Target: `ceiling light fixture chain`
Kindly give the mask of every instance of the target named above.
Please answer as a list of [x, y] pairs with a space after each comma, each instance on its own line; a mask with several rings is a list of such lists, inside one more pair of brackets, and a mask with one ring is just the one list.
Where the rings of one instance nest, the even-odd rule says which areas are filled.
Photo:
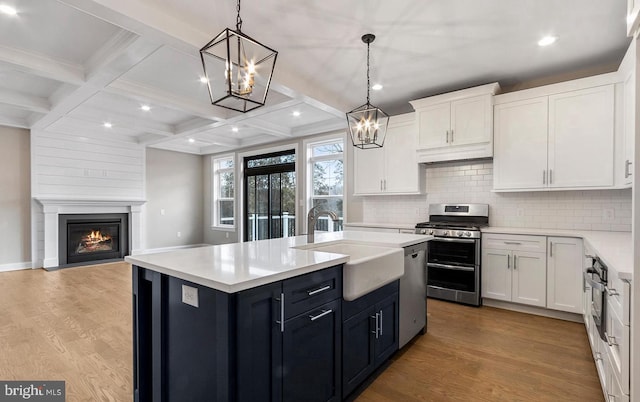
[[362, 36], [361, 39], [367, 46], [367, 100], [365, 104], [351, 111], [346, 114], [348, 126], [353, 145], [358, 148], [363, 149], [378, 148], [383, 146], [386, 135], [389, 117], [385, 112], [370, 104], [370, 45], [375, 39], [375, 35], [369, 33]]
[[237, 0], [237, 5], [236, 9], [237, 11], [236, 28], [238, 32], [241, 32], [242, 22], [243, 22], [241, 18], [240, 13], [241, 7], [240, 0]]
[[241, 9], [241, 0], [236, 0], [236, 29], [226, 28], [208, 43], [200, 49], [200, 54], [205, 78], [203, 82], [207, 84], [210, 98], [213, 105], [244, 113], [259, 107], [264, 106], [273, 74], [278, 51], [264, 45], [241, 31], [243, 23], [240, 13]]

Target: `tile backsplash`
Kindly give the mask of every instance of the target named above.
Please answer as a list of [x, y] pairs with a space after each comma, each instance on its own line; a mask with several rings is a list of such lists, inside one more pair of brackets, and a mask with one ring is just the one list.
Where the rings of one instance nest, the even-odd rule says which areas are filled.
[[619, 231], [631, 231], [631, 189], [609, 190], [563, 191], [548, 191], [501, 193], [492, 192], [493, 170], [492, 160], [442, 163], [426, 166], [426, 195], [414, 196], [385, 196], [363, 197], [363, 221], [374, 223], [393, 223], [412, 224], [427, 220], [428, 216], [428, 204], [433, 203], [487, 203], [490, 207], [490, 226]]

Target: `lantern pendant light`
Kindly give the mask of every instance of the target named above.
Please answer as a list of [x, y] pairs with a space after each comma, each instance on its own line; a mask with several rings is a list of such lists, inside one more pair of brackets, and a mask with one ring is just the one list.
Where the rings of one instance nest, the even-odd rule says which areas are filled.
[[389, 117], [385, 112], [370, 104], [370, 80], [369, 76], [370, 64], [370, 45], [375, 39], [375, 35], [371, 34], [366, 34], [361, 37], [363, 42], [367, 44], [367, 103], [351, 111], [346, 114], [350, 135], [354, 146], [363, 149], [378, 148], [383, 146], [387, 129]]
[[264, 45], [241, 32], [242, 22], [240, 15], [240, 0], [237, 0], [237, 11], [236, 30], [226, 28], [199, 51], [212, 105], [219, 106], [244, 113], [264, 105], [273, 73], [278, 52]]

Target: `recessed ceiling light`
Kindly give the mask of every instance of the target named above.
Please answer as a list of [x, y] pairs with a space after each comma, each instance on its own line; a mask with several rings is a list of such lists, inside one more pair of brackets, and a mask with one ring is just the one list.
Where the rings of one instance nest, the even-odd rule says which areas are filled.
[[234, 126], [233, 128], [232, 126], [232, 131], [234, 132], [238, 132], [239, 130], [239, 128]]
[[195, 141], [195, 139], [193, 138], [189, 138], [188, 141], [190, 143], [194, 143]]
[[17, 15], [17, 10], [14, 8], [10, 6], [2, 4], [1, 6], [0, 4], [0, 12], [8, 15], [13, 16]]
[[112, 123], [108, 122], [104, 122], [103, 125], [106, 128], [112, 128]]
[[294, 111], [293, 111], [292, 115], [295, 117], [299, 117], [301, 115], [300, 111], [296, 111], [298, 110]]
[[199, 80], [201, 81], [199, 82], [206, 84], [208, 81], [207, 77], [203, 76], [201, 76]]
[[544, 37], [538, 41], [538, 45], [542, 47], [550, 45], [554, 43], [557, 39], [557, 37], [551, 36], [546, 36]]
[[145, 105], [141, 105], [140, 109], [144, 111], [150, 111], [151, 109], [152, 108], [148, 105], [144, 104]]
[[372, 90], [376, 90], [377, 91], [383, 89], [383, 85], [381, 84], [374, 84], [371, 88]]

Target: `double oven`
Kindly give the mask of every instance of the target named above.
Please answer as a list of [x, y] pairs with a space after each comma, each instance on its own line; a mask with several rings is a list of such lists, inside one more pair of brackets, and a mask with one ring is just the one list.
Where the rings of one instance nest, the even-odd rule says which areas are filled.
[[415, 233], [420, 234], [433, 235], [434, 237], [428, 244], [427, 269], [427, 296], [480, 307], [481, 302], [480, 293], [481, 232], [480, 227], [488, 225], [489, 213], [488, 204], [430, 204], [429, 209], [429, 221], [417, 224]]

